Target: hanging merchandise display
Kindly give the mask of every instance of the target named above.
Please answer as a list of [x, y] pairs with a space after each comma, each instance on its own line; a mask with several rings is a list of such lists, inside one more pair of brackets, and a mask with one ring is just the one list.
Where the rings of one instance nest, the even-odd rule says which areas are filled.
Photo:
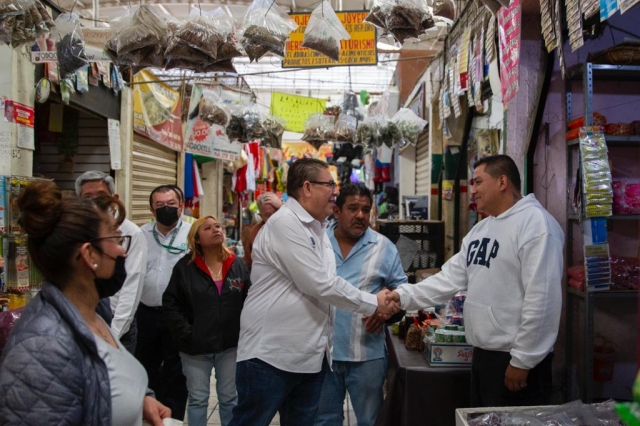
[[84, 49], [84, 40], [82, 35], [81, 26], [78, 14], [72, 13], [63, 13], [56, 18], [55, 27], [52, 31], [52, 38], [54, 39], [56, 50], [60, 75], [63, 80], [72, 77], [77, 70], [88, 64]]
[[545, 46], [548, 53], [557, 47], [557, 41], [554, 22], [555, 22], [555, 16], [553, 4], [553, 0], [540, 0], [541, 14], [541, 22], [542, 34], [545, 42]]
[[403, 44], [406, 39], [412, 38], [416, 39], [427, 30], [435, 26], [433, 18], [428, 8], [419, 0], [375, 0], [373, 8], [365, 20], [379, 28], [386, 33], [391, 33], [399, 43]]
[[600, 128], [588, 128], [581, 128], [580, 135], [580, 150], [582, 185], [582, 199], [584, 212], [586, 218], [609, 216], [612, 214], [613, 196], [611, 172], [608, 161], [607, 146], [604, 134]]
[[339, 61], [340, 55], [341, 40], [349, 40], [350, 36], [343, 26], [330, 4], [327, 0], [323, 0], [312, 13], [304, 34], [304, 39], [302, 46], [316, 51], [325, 55], [334, 61]]
[[567, 0], [565, 3], [566, 13], [565, 13], [569, 35], [569, 39], [572, 52], [573, 52], [584, 45], [582, 22], [581, 0]]
[[27, 43], [33, 43], [39, 36], [52, 30], [55, 24], [45, 7], [37, 0], [21, 0], [15, 1], [5, 0], [0, 3], [0, 42], [10, 45], [15, 48]]
[[506, 108], [508, 103], [514, 98], [518, 88], [521, 33], [521, 9], [519, 0], [514, 0], [509, 7], [504, 7], [499, 10], [497, 15], [498, 27], [500, 59], [501, 68], [500, 73], [502, 93], [502, 101]]
[[317, 114], [312, 114], [306, 122], [304, 135], [302, 136], [302, 140], [307, 142], [314, 146], [317, 150], [324, 144], [331, 140], [335, 140], [335, 117], [331, 115]]
[[398, 126], [398, 128], [402, 135], [402, 138], [412, 145], [416, 146], [419, 135], [424, 129], [428, 122], [419, 117], [411, 110], [407, 108], [402, 108], [396, 112], [390, 121]]
[[243, 22], [244, 32], [242, 35], [242, 44], [251, 61], [257, 61], [268, 52], [283, 57], [285, 48], [285, 41], [289, 38], [289, 34], [297, 28], [297, 23], [279, 6], [275, 4], [275, 0], [254, 0], [247, 10]]
[[122, 66], [142, 66], [161, 67], [164, 63], [163, 54], [167, 44], [167, 24], [150, 5], [133, 6], [127, 14], [112, 21], [110, 25], [114, 30], [114, 35], [105, 43], [105, 51], [115, 64]]

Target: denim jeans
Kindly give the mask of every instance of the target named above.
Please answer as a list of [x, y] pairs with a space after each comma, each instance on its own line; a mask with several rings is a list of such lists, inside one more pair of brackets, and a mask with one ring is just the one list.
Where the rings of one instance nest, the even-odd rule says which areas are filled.
[[383, 392], [382, 388], [386, 374], [387, 362], [386, 357], [373, 360], [361, 362], [333, 361], [332, 370], [326, 373], [314, 426], [342, 426], [344, 421], [343, 408], [346, 390], [348, 390], [358, 426], [374, 426], [383, 404]]
[[280, 425], [285, 426], [312, 426], [316, 413], [325, 372], [329, 368], [325, 360], [320, 373], [293, 373], [280, 370], [261, 360], [255, 358], [237, 363], [236, 383], [238, 391], [238, 404], [233, 411], [233, 419], [230, 426], [268, 426], [276, 413], [280, 411]]
[[189, 426], [205, 426], [207, 422], [207, 413], [210, 388], [210, 382], [211, 372], [215, 367], [216, 387], [219, 404], [220, 419], [222, 426], [226, 426], [231, 422], [233, 408], [237, 402], [237, 395], [235, 383], [237, 347], [234, 347], [218, 353], [193, 356], [180, 352], [182, 363], [183, 373], [187, 379], [188, 399], [187, 409]]

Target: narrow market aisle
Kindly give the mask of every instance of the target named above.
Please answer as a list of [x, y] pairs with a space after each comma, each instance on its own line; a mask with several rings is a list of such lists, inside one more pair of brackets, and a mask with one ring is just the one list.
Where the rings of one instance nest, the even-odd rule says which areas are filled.
[[[210, 385], [210, 392], [208, 414], [208, 425], [219, 425], [221, 424], [219, 415], [217, 393], [216, 392], [216, 381], [214, 375], [212, 374]], [[356, 418], [351, 405], [349, 397], [347, 397], [344, 407], [345, 419], [343, 425], [346, 426], [357, 426]], [[271, 423], [271, 425], [280, 425], [279, 415], [276, 416]], [[184, 426], [188, 426], [188, 418], [185, 418]]]

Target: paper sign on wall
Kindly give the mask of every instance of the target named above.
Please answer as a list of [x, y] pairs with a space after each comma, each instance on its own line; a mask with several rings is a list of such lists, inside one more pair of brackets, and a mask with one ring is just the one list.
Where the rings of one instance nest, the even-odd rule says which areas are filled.
[[113, 119], [108, 119], [108, 134], [110, 154], [111, 169], [116, 170], [121, 170], [121, 150], [120, 127], [120, 121]]
[[514, 98], [518, 88], [520, 51], [521, 33], [521, 9], [519, 0], [514, 0], [509, 7], [504, 7], [500, 8], [497, 14], [499, 38], [500, 58], [500, 71], [502, 95], [502, 100], [505, 106]]

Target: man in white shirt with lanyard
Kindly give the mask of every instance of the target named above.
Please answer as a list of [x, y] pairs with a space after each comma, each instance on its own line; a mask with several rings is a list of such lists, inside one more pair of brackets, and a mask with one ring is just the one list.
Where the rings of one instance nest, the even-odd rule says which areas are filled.
[[172, 339], [162, 316], [162, 296], [168, 284], [174, 266], [187, 252], [187, 235], [192, 225], [180, 219], [183, 208], [182, 198], [174, 185], [162, 185], [155, 188], [150, 195], [150, 209], [156, 220], [140, 227], [148, 243], [148, 257], [146, 274], [137, 315], [138, 325], [138, 340], [136, 356], [146, 369], [149, 379], [149, 386], [156, 394], [157, 399], [172, 410], [172, 417], [183, 421], [188, 394], [177, 345]]
[[[142, 290], [142, 281], [146, 272], [147, 252], [147, 243], [139, 227], [126, 218], [120, 227], [121, 234], [131, 236], [131, 242], [125, 262], [127, 277], [121, 289], [113, 296], [109, 298], [109, 303], [112, 314], [111, 329], [128, 351], [134, 354], [137, 340], [137, 324], [135, 318], [135, 314], [139, 303]], [[117, 199], [114, 180], [111, 176], [103, 172], [94, 170], [83, 173], [75, 182], [76, 195], [82, 198], [94, 198], [104, 195], [112, 196]]]
[[335, 255], [326, 233], [327, 217], [332, 214], [338, 190], [326, 163], [315, 159], [304, 158], [294, 162], [289, 169], [287, 180], [288, 201], [265, 224], [255, 240], [252, 253], [253, 261], [251, 276], [252, 285], [242, 311], [236, 375], [238, 399], [230, 426], [268, 426], [276, 413], [280, 411], [280, 421], [282, 426], [308, 426], [313, 424], [326, 370], [331, 363], [334, 305], [348, 311], [385, 317], [397, 312], [397, 303], [385, 303], [386, 290], [376, 294], [361, 291], [336, 274]]

